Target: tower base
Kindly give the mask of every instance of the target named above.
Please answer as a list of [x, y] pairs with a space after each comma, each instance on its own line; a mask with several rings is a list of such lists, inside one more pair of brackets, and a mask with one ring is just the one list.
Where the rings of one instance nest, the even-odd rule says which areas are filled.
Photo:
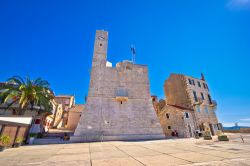
[[154, 140], [165, 139], [165, 136], [161, 134], [157, 135], [144, 135], [134, 134], [132, 135], [120, 135], [112, 136], [94, 135], [77, 136], [73, 136], [70, 138], [70, 142], [76, 142], [74, 143], [85, 142], [97, 142], [114, 141], [137, 141], [142, 140], [140, 141], [147, 140]]

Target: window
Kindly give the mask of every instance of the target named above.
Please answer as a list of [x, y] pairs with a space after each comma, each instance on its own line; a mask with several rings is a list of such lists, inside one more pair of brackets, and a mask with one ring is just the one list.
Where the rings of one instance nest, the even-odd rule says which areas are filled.
[[203, 85], [204, 89], [206, 89], [206, 84], [204, 82]]
[[205, 100], [203, 93], [201, 92], [202, 101], [203, 100]]
[[190, 85], [192, 85], [192, 83], [191, 79], [188, 79]]
[[193, 85], [195, 86], [195, 82], [196, 81], [192, 80]]
[[209, 112], [208, 111], [208, 106], [205, 106], [205, 111], [208, 115]]
[[189, 113], [187, 112], [185, 112], [185, 118], [189, 118]]
[[209, 105], [210, 104], [212, 104], [211, 96], [208, 94]]
[[168, 120], [169, 118], [169, 114], [167, 112], [166, 117]]
[[171, 128], [171, 126], [168, 126], [169, 131]]
[[198, 102], [197, 96], [195, 91], [193, 91], [194, 98], [195, 102]]
[[218, 125], [217, 124], [213, 124], [213, 129], [215, 130], [219, 130], [218, 127]]
[[201, 87], [201, 85], [199, 81], [198, 82], [198, 86]]
[[100, 43], [100, 48], [102, 45], [102, 43]]
[[201, 113], [200, 112], [200, 106], [197, 106], [197, 110], [196, 108], [197, 112]]

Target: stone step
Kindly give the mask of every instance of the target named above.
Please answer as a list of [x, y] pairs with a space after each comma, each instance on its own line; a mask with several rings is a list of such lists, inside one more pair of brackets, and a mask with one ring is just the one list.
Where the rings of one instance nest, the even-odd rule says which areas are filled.
[[58, 138], [54, 137], [56, 138], [39, 138], [35, 139], [33, 144], [38, 145], [54, 144], [64, 144], [68, 142], [69, 141], [65, 141], [60, 138], [56, 137]]

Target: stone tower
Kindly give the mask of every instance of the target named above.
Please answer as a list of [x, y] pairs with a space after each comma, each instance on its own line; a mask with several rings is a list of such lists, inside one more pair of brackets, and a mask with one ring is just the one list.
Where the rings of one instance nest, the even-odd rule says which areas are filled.
[[150, 95], [150, 90], [148, 75], [148, 68], [144, 65], [138, 65], [128, 61], [124, 61], [116, 64], [116, 67], [112, 67], [107, 60], [108, 32], [97, 30], [96, 33], [94, 51], [92, 63], [92, 68], [91, 72], [90, 83], [85, 111], [82, 115], [74, 135], [70, 140], [79, 142], [84, 141], [131, 140], [150, 139], [157, 139], [164, 138], [163, 132], [153, 107]]

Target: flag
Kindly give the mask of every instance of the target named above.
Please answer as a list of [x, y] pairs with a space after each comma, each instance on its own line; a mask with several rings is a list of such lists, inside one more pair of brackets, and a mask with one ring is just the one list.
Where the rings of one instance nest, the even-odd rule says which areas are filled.
[[136, 53], [135, 47], [131, 46], [131, 51], [134, 56]]

